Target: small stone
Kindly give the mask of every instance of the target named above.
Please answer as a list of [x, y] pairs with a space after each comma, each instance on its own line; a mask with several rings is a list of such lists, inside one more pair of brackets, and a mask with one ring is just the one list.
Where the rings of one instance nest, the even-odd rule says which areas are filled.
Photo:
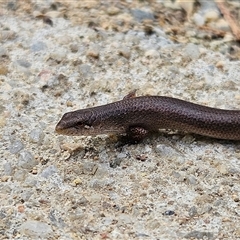
[[123, 48], [119, 49], [119, 55], [120, 55], [126, 58], [127, 59], [129, 59], [131, 55], [131, 53], [129, 49], [130, 48], [125, 47], [121, 47]]
[[93, 176], [96, 172], [98, 168], [98, 167], [95, 163], [87, 162], [83, 164], [83, 170], [84, 174], [93, 174]]
[[149, 19], [154, 20], [154, 16], [152, 12], [148, 11], [144, 11], [139, 9], [133, 9], [131, 12], [134, 17], [137, 21], [141, 22], [146, 19]]
[[172, 176], [176, 178], [176, 179], [180, 179], [183, 178], [181, 174], [179, 172], [173, 171], [172, 174]]
[[100, 168], [99, 166], [96, 172], [95, 177], [100, 178], [98, 179], [103, 179], [104, 177], [108, 176], [108, 168], [106, 167], [101, 166]]
[[216, 5], [215, 1], [198, 0], [200, 4], [200, 11], [205, 13], [206, 12], [212, 10], [218, 11], [217, 5]]
[[6, 116], [2, 115], [0, 115], [0, 128], [4, 128], [2, 127], [6, 126], [7, 122]]
[[216, 193], [219, 195], [217, 196], [222, 196], [220, 197], [224, 196], [226, 190], [224, 190], [226, 189], [222, 186], [221, 185]]
[[170, 216], [175, 214], [175, 212], [171, 210], [168, 210], [164, 212], [163, 215]]
[[214, 65], [218, 68], [223, 69], [223, 68], [225, 65], [225, 61], [219, 61]]
[[97, 46], [93, 46], [91, 47], [90, 47], [86, 54], [88, 57], [92, 57], [97, 59], [98, 57], [99, 59], [99, 53], [100, 55], [99, 51], [99, 47]]
[[216, 28], [223, 31], [227, 31], [226, 32], [230, 30], [229, 23], [228, 25], [227, 21], [223, 19], [219, 19], [215, 24]]
[[107, 12], [110, 16], [118, 14], [120, 11], [120, 9], [114, 6], [110, 6], [107, 10]]
[[[1, 104], [0, 105], [0, 116], [4, 114], [5, 115], [9, 115], [9, 113], [10, 112], [6, 111], [6, 107]], [[7, 89], [9, 90], [12, 88]], [[2, 89], [1, 88], [1, 90], [2, 90]], [[4, 90], [5, 90], [5, 89], [4, 88]]]
[[156, 58], [160, 58], [160, 56], [159, 51], [158, 51], [154, 49], [150, 49], [145, 52], [145, 57], [150, 58], [148, 59]]
[[133, 221], [131, 215], [127, 214], [120, 214], [118, 217], [118, 223], [119, 221], [120, 225], [125, 224], [130, 225], [128, 224], [133, 224]]
[[20, 59], [16, 61], [19, 66], [26, 68], [30, 68], [31, 66], [31, 65], [27, 60], [23, 59]]
[[185, 238], [194, 239], [205, 239], [205, 238], [209, 239], [213, 239], [213, 233], [209, 232], [208, 232], [193, 231], [189, 233], [184, 236]]
[[31, 46], [31, 50], [34, 52], [37, 52], [42, 51], [46, 49], [47, 49], [47, 45], [43, 42], [41, 41], [39, 41], [35, 43]]
[[7, 75], [8, 71], [8, 67], [3, 65], [0, 65], [0, 75]]
[[179, 0], [177, 1], [176, 1], [179, 6], [183, 9], [184, 9], [187, 14], [188, 19], [192, 14], [194, 6], [194, 4], [195, 0], [191, 0], [185, 1], [187, 0]]
[[190, 58], [192, 60], [198, 59], [200, 55], [200, 52], [198, 46], [192, 43], [191, 43], [187, 44], [187, 45], [185, 49], [184, 56], [186, 58]]
[[199, 209], [198, 213], [199, 211], [199, 215], [204, 215], [202, 214], [208, 213], [212, 210], [212, 206], [211, 206], [207, 204], [203, 206]]
[[149, 229], [153, 230], [156, 229], [160, 229], [162, 225], [162, 222], [160, 222], [156, 219], [152, 219], [154, 220], [148, 220], [146, 223]]
[[12, 154], [15, 154], [21, 151], [24, 147], [24, 146], [21, 141], [17, 140], [13, 142], [12, 143], [9, 149]]
[[203, 16], [201, 14], [197, 13], [195, 13], [192, 18], [193, 18], [194, 23], [198, 26], [203, 26], [205, 24], [205, 20]]
[[197, 179], [192, 175], [188, 176], [187, 175], [187, 180], [189, 184], [194, 185], [198, 184], [197, 183]]
[[37, 174], [38, 172], [37, 168], [35, 167], [33, 167], [32, 172], [32, 174]]
[[66, 106], [69, 107], [73, 107], [74, 106], [72, 101], [68, 100], [66, 102]]
[[224, 175], [228, 174], [229, 172], [226, 166], [222, 164], [218, 166], [217, 167], [219, 172]]
[[6, 42], [4, 41], [12, 40], [16, 38], [16, 35], [14, 31], [10, 30], [4, 30], [0, 32], [0, 41], [3, 42], [3, 41]]
[[13, 170], [12, 166], [10, 162], [8, 162], [3, 165], [4, 170], [4, 174], [8, 176], [11, 176], [13, 172]]
[[[51, 26], [53, 26], [53, 22], [51, 18], [52, 17], [47, 16], [44, 16], [43, 18], [43, 22]], [[59, 16], [62, 14], [58, 14]], [[56, 15], [57, 15], [57, 14], [56, 13]]]
[[169, 69], [170, 72], [175, 74], [179, 74], [179, 68], [175, 66], [170, 66]]
[[91, 67], [90, 65], [86, 64], [82, 64], [79, 66], [79, 70], [83, 77], [87, 77], [92, 74]]
[[[13, 189], [14, 188], [10, 187], [11, 186], [6, 184], [2, 184], [0, 185], [1, 195], [4, 196], [4, 194], [10, 194], [10, 193]], [[1, 198], [1, 207], [3, 205], [2, 201], [6, 200], [3, 198]], [[0, 218], [1, 216], [2, 210], [0, 213]]]
[[235, 226], [235, 228], [234, 233], [233, 233], [236, 238], [240, 238], [240, 227]]
[[[132, 42], [133, 45], [138, 45], [140, 41], [139, 37], [131, 34], [122, 35], [124, 34], [118, 34], [120, 35], [116, 35], [120, 38], [119, 40], [122, 41], [122, 39], [125, 39], [125, 42]], [[115, 39], [117, 40], [119, 39]]]
[[15, 99], [16, 104], [17, 104], [26, 105], [24, 106], [28, 105], [29, 101], [30, 102], [32, 96], [27, 92], [19, 90], [17, 90], [14, 92], [14, 96], [16, 100]]
[[2, 176], [1, 178], [1, 182], [6, 182], [11, 178], [8, 176]]
[[25, 170], [18, 170], [14, 173], [13, 178], [15, 180], [21, 182], [23, 182], [26, 178], [28, 174], [29, 173]]
[[111, 168], [115, 168], [121, 165], [121, 163], [123, 159], [119, 158], [117, 158], [113, 159], [110, 163], [110, 166]]
[[38, 181], [36, 179], [33, 175], [28, 175], [25, 179], [23, 185], [24, 187], [28, 188], [32, 188], [37, 185]]
[[66, 143], [61, 145], [61, 149], [65, 151], [68, 151], [71, 155], [81, 151], [85, 148], [80, 144], [78, 143]]
[[97, 8], [98, 4], [99, 6], [99, 1], [97, 0], [93, 0], [89, 1], [81, 1], [80, 4], [81, 2], [81, 7], [89, 9], [92, 9]]
[[194, 206], [190, 208], [189, 211], [189, 216], [192, 217], [196, 216], [197, 214], [197, 208]]
[[235, 202], [239, 202], [240, 200], [237, 194], [233, 194], [232, 197], [233, 201]]
[[75, 53], [78, 52], [78, 48], [79, 48], [77, 43], [72, 43], [71, 42], [70, 47], [71, 52]]
[[78, 204], [83, 205], [85, 206], [85, 204], [86, 206], [89, 201], [88, 201], [84, 196], [80, 198], [77, 202]]
[[188, 30], [187, 32], [186, 30], [185, 36], [189, 37], [190, 38], [196, 37], [197, 34], [195, 30]]
[[57, 173], [57, 168], [53, 165], [51, 165], [49, 166], [42, 171], [41, 176], [41, 177], [48, 178], [52, 175], [56, 173]]
[[[47, 11], [45, 15], [46, 17], [46, 18], [50, 19], [50, 18], [54, 19], [55, 18], [63, 18], [64, 16], [64, 9], [62, 12], [59, 7], [58, 11], [55, 10], [51, 11]], [[53, 5], [52, 3], [51, 6]]]
[[19, 159], [18, 166], [25, 169], [31, 169], [38, 164], [38, 162], [29, 151], [24, 151], [19, 154]]
[[52, 230], [50, 226], [48, 224], [38, 221], [30, 220], [28, 221], [27, 221], [20, 226], [20, 231], [21, 233], [26, 235], [32, 238], [36, 238], [36, 237], [40, 238], [44, 238], [48, 237], [52, 234]]
[[[95, 42], [98, 37], [99, 33], [100, 32], [96, 33], [98, 32], [93, 30], [94, 29], [89, 28], [88, 29], [84, 29], [86, 30], [84, 31], [80, 34], [80, 38], [81, 37], [85, 38], [85, 36], [88, 36], [88, 38], [91, 42]], [[80, 47], [82, 48], [80, 49], [85, 50], [85, 47], [83, 46]]]
[[[187, 144], [193, 143], [195, 139], [193, 135], [187, 134], [182, 138], [182, 141], [185, 143], [189, 143]], [[194, 87], [197, 88], [197, 84], [195, 84]], [[201, 85], [200, 83], [199, 85]]]
[[0, 47], [0, 57], [4, 57], [7, 56], [7, 52], [6, 48], [2, 47]]
[[158, 144], [156, 147], [156, 151], [159, 155], [164, 156], [162, 155], [169, 157], [173, 156], [174, 155], [174, 151], [171, 147], [167, 146], [164, 144]]
[[145, 23], [145, 21], [148, 22], [149, 21], [153, 21], [151, 20], [145, 20], [143, 21], [144, 23], [143, 29], [146, 34], [146, 35], [150, 35], [154, 33], [155, 31], [154, 32], [154, 27], [152, 25]]
[[19, 205], [18, 208], [18, 212], [22, 213], [26, 210], [25, 209], [24, 205]]
[[139, 154], [141, 155], [136, 155], [136, 159], [142, 161], [146, 161], [148, 158], [149, 157], [145, 154]]
[[61, 48], [60, 50], [60, 48], [56, 51], [51, 53], [50, 56], [51, 58], [55, 60], [55, 61], [60, 63], [61, 62], [66, 59], [67, 53], [67, 51], [65, 49]]
[[50, 209], [49, 216], [48, 214], [50, 221], [51, 219], [52, 225], [56, 226], [60, 229], [65, 229], [63, 228], [67, 226], [66, 225], [64, 221], [64, 219], [59, 216], [58, 211], [57, 212], [55, 209], [51, 210]]
[[212, 10], [210, 10], [206, 12], [204, 16], [205, 20], [205, 22], [210, 22], [215, 21], [219, 18], [219, 14], [220, 15], [218, 11]]
[[34, 129], [30, 132], [29, 138], [30, 137], [31, 142], [35, 143], [39, 143], [38, 144], [42, 142], [44, 137], [44, 133], [43, 133], [42, 129], [38, 128]]
[[77, 178], [73, 180], [73, 185], [76, 186], [81, 184], [82, 182], [83, 181], [79, 178]]
[[17, 10], [19, 6], [18, 1], [9, 1], [7, 4], [7, 9], [9, 10], [16, 11]]

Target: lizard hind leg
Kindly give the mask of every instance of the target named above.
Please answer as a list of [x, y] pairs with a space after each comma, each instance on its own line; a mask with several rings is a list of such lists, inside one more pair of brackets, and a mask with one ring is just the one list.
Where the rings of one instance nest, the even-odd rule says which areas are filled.
[[136, 143], [141, 141], [142, 140], [147, 136], [149, 132], [145, 128], [137, 126], [133, 126], [135, 127], [129, 127], [128, 131], [127, 132], [127, 136], [135, 142], [136, 142]]

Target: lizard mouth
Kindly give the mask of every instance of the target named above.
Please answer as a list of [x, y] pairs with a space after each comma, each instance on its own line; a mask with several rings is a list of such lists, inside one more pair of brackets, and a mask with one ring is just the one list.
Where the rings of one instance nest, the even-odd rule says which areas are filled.
[[76, 130], [78, 129], [72, 128], [65, 129], [60, 127], [56, 127], [55, 130], [56, 133], [63, 135], [68, 135], [70, 136], [83, 135], [79, 133], [80, 132]]
[[58, 124], [55, 128], [55, 131], [56, 133], [66, 135], [68, 131], [60, 126]]
[[70, 127], [66, 128], [60, 124], [59, 122], [55, 128], [55, 132], [62, 135], [81, 136], [81, 135], [84, 136], [97, 135], [97, 131], [91, 125], [91, 127], [87, 125], [83, 126], [83, 128], [75, 127]]
[[62, 121], [58, 122], [55, 128], [55, 131], [58, 133], [60, 133], [66, 129], [62, 126], [61, 122]]
[[68, 128], [64, 127], [62, 123], [61, 124], [61, 120], [56, 126], [55, 128], [55, 132], [59, 134], [66, 135], [74, 135], [74, 131], [76, 135], [76, 128], [75, 131], [74, 130], [73, 132], [74, 128]]

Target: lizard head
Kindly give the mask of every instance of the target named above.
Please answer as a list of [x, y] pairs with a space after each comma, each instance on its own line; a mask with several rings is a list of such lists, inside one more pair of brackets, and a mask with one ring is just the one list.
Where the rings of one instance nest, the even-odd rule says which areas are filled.
[[69, 112], [64, 114], [61, 119], [56, 126], [55, 129], [56, 132], [63, 135], [82, 135], [86, 136], [91, 135], [95, 135], [98, 133], [97, 132], [93, 125], [94, 123], [96, 124], [94, 115], [93, 111], [89, 110], [76, 110], [78, 111]]

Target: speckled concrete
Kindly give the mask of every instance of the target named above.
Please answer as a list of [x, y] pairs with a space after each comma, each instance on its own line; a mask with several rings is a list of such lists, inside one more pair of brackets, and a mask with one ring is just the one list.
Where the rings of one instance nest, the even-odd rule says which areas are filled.
[[[177, 134], [173, 132], [155, 135], [136, 145], [117, 146], [115, 137], [109, 136], [85, 137], [70, 137], [57, 135], [53, 129], [63, 113], [77, 109], [104, 104], [121, 99], [133, 89], [138, 89], [137, 95], [162, 95], [171, 96], [209, 106], [231, 109], [240, 109], [240, 61], [229, 61], [226, 56], [191, 43], [177, 44], [172, 42], [159, 27], [153, 35], [146, 35], [143, 31], [131, 29], [126, 32], [116, 32], [74, 24], [60, 16], [52, 18], [53, 27], [37, 18], [3, 13], [0, 17], [1, 42], [0, 51], [0, 157], [0, 194], [1, 198], [0, 215], [0, 239], [236, 239], [240, 238], [240, 184], [239, 180], [240, 168], [240, 150], [238, 142], [223, 141], [185, 134]], [[117, 9], [110, 9], [108, 14], [118, 14]]]

